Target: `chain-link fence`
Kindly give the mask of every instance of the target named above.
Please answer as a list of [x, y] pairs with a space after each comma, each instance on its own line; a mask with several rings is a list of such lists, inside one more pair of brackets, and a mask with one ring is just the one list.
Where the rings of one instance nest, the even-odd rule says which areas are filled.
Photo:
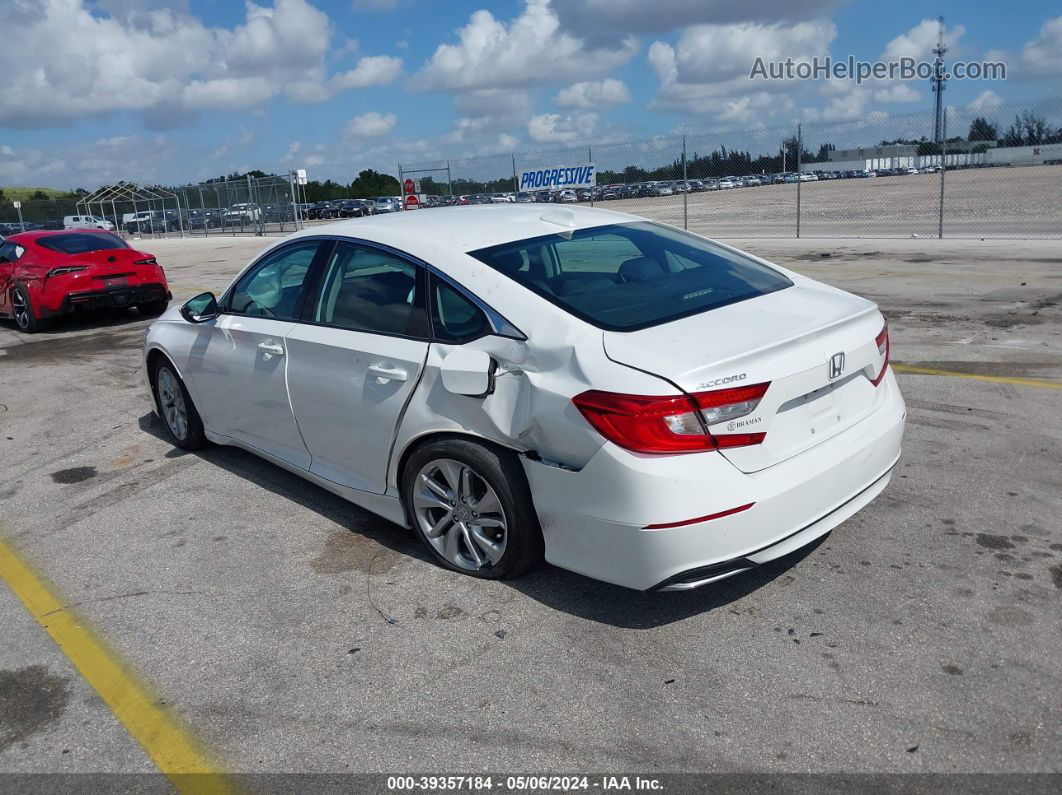
[[19, 206], [10, 201], [0, 201], [0, 233], [8, 234], [25, 229], [63, 229], [64, 225], [112, 228], [130, 238], [186, 237], [220, 235], [261, 235], [290, 233], [303, 226], [305, 202], [300, 201], [300, 187], [293, 175], [242, 178], [179, 186], [147, 186], [125, 183], [102, 187], [92, 194], [72, 194], [58, 199], [21, 201]]
[[[1062, 98], [1037, 102], [946, 110], [942, 140], [934, 142], [934, 114], [929, 111], [903, 115], [871, 114], [859, 120], [809, 122], [789, 127], [664, 136], [643, 140], [573, 146], [550, 150], [401, 164], [399, 178], [419, 177], [426, 206], [509, 201], [586, 202], [643, 216], [719, 238], [809, 237], [933, 237], [1062, 238]], [[519, 190], [519, 174], [534, 169], [584, 165], [595, 165], [596, 186], [573, 190]]]
[[[453, 204], [518, 201], [591, 203], [654, 219], [719, 238], [810, 237], [1062, 237], [1062, 97], [1030, 103], [947, 109], [942, 140], [933, 141], [934, 115], [928, 111], [903, 115], [871, 114], [858, 120], [823, 121], [769, 129], [750, 129], [656, 137], [645, 140], [586, 144], [541, 151], [500, 154], [399, 165], [399, 179], [417, 178], [427, 207]], [[170, 187], [110, 186], [91, 194], [21, 202], [21, 210], [0, 198], [0, 234], [23, 228], [61, 228], [69, 216], [95, 215], [132, 237], [284, 234], [302, 227], [308, 208], [294, 174], [233, 179]], [[573, 190], [519, 190], [519, 175], [527, 170], [594, 165], [597, 184]], [[323, 218], [343, 217], [341, 208], [331, 207]]]

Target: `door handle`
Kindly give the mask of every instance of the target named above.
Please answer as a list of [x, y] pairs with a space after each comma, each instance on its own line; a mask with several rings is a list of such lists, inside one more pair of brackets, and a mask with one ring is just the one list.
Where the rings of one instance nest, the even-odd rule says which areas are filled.
[[408, 377], [408, 372], [400, 368], [389, 368], [379, 365], [371, 365], [368, 369], [368, 374], [384, 381], [392, 381], [405, 382]]
[[285, 353], [284, 347], [279, 344], [264, 343], [258, 343], [258, 349], [269, 355], [283, 356]]

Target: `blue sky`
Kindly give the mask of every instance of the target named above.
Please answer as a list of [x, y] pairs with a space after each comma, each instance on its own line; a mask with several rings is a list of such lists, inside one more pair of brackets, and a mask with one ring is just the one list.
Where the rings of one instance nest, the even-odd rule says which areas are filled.
[[1003, 60], [1009, 69], [1006, 81], [951, 81], [944, 98], [965, 112], [1004, 113], [1008, 103], [1057, 95], [1062, 79], [1062, 18], [1057, 2], [980, 3], [896, 1], [885, 5], [854, 0], [507, 0], [500, 2], [452, 0], [4, 0], [0, 5], [0, 25], [9, 35], [0, 54], [0, 185], [94, 186], [115, 179], [173, 183], [193, 182], [233, 170], [307, 168], [312, 177], [350, 181], [362, 167], [396, 171], [398, 162], [558, 148], [591, 142], [600, 146], [684, 131], [706, 131], [732, 142], [745, 130], [872, 120], [884, 130], [887, 120], [931, 109], [932, 96], [925, 82], [749, 81], [753, 58], [806, 60], [816, 55], [869, 60], [905, 55], [928, 59], [936, 37], [935, 15], [945, 15], [950, 60]]

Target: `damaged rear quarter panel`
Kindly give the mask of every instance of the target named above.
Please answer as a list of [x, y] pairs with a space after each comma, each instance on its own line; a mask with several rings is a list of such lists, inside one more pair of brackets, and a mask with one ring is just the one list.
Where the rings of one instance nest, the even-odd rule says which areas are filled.
[[[410, 446], [433, 434], [450, 433], [484, 439], [521, 453], [533, 451], [543, 458], [579, 470], [605, 443], [570, 402], [572, 397], [588, 389], [647, 394], [673, 394], [675, 389], [662, 379], [614, 362], [603, 353], [602, 331], [579, 320], [512, 282], [508, 294], [520, 299], [502, 303], [502, 290], [487, 290], [495, 300], [491, 305], [520, 328], [528, 339], [522, 341], [490, 334], [461, 346], [487, 352], [497, 363], [493, 390], [486, 396], [455, 395], [444, 388], [439, 367], [456, 345], [436, 342], [430, 345], [422, 377], [400, 423], [390, 464], [389, 485], [398, 494], [399, 464]], [[484, 293], [476, 293], [487, 302]]]

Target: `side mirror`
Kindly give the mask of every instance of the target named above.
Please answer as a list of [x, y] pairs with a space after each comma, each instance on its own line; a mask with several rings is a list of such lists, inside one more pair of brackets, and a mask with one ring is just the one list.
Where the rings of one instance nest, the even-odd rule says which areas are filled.
[[445, 388], [451, 393], [478, 397], [487, 396], [493, 389], [494, 374], [497, 363], [485, 352], [458, 347], [448, 352], [440, 367], [441, 379]]
[[180, 309], [181, 314], [189, 323], [201, 323], [216, 318], [219, 313], [216, 297], [211, 292], [206, 292], [189, 299]]

